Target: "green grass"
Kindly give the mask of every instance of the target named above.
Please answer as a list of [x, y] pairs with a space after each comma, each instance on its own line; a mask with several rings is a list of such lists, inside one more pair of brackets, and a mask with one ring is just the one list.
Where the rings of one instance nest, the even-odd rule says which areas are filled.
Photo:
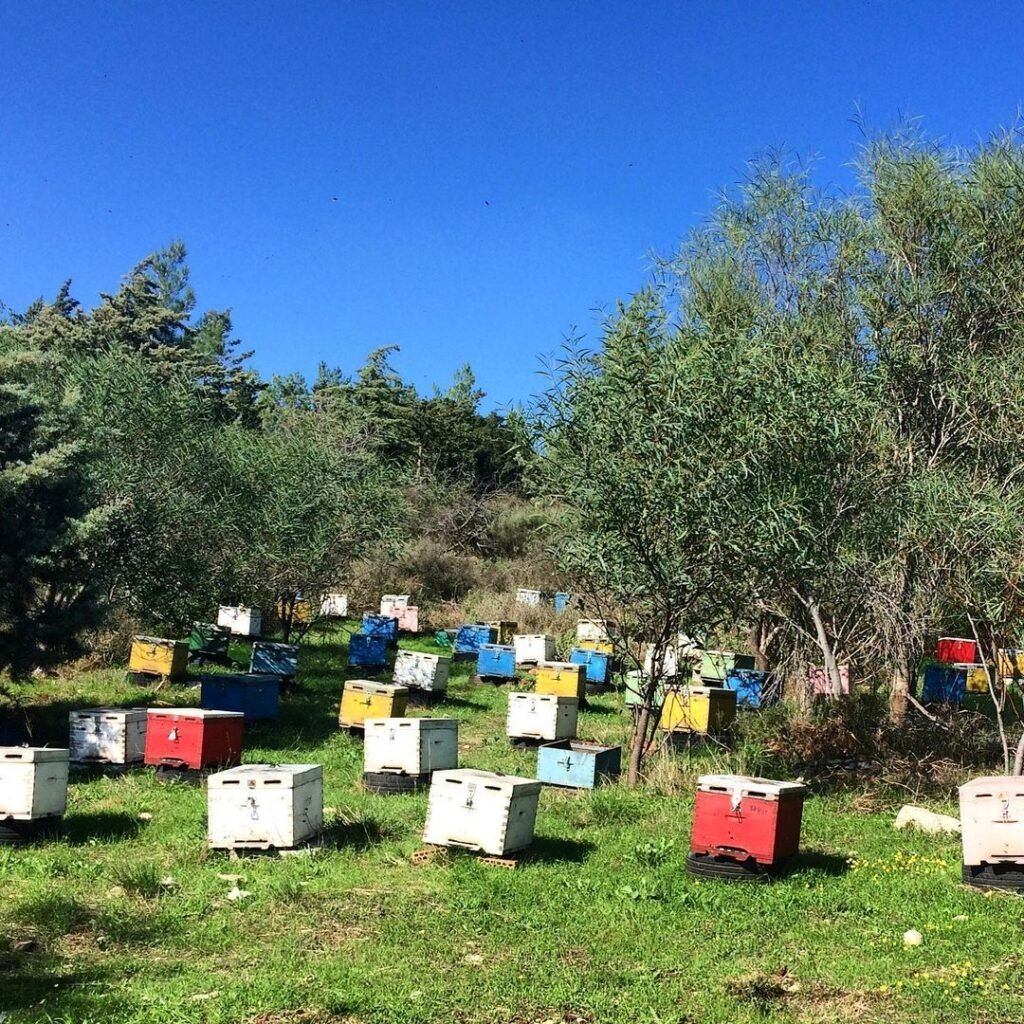
[[[959, 842], [892, 831], [892, 806], [864, 814], [852, 795], [816, 795], [807, 804], [803, 836], [806, 854], [792, 875], [767, 886], [750, 888], [690, 879], [685, 872], [694, 772], [730, 763], [720, 754], [678, 754], [656, 767], [661, 789], [641, 792], [614, 785], [587, 795], [544, 789], [534, 857], [514, 873], [487, 867], [462, 854], [414, 868], [408, 858], [419, 847], [426, 796], [377, 797], [360, 791], [361, 743], [335, 728], [344, 652], [340, 634], [313, 638], [303, 652], [302, 689], [285, 697], [280, 722], [250, 728], [245, 759], [323, 763], [328, 844], [310, 857], [229, 859], [205, 850], [205, 792], [184, 785], [158, 785], [149, 771], [73, 782], [63, 839], [33, 848], [0, 849], [0, 1010], [6, 1021], [129, 1022], [381, 1022], [492, 1024], [555, 1022], [741, 1024], [756, 1022], [1018, 1022], [1024, 1019], [1024, 903], [1016, 896], [982, 894], [959, 885]], [[439, 712], [459, 717], [463, 765], [533, 775], [535, 754], [512, 750], [503, 738], [504, 690], [469, 683], [470, 664], [460, 662], [453, 671], [450, 702]], [[122, 672], [107, 671], [35, 685], [37, 740], [65, 744], [68, 708], [99, 703], [195, 703], [192, 688], [155, 693], [129, 687]], [[581, 736], [624, 740], [628, 723], [618, 697], [608, 696], [581, 716]], [[924, 933], [922, 946], [904, 950], [901, 936], [910, 927]], [[226, 896], [235, 883], [252, 895], [236, 902]]]

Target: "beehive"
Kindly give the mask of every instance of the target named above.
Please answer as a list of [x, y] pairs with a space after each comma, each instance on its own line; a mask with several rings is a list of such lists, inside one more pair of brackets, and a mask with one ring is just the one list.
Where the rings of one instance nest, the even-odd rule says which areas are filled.
[[487, 624], [478, 623], [474, 624], [462, 624], [457, 631], [454, 647], [455, 654], [472, 655], [478, 655], [482, 645], [496, 643], [497, 637], [497, 628]]
[[582, 701], [585, 697], [585, 688], [586, 680], [585, 667], [581, 664], [569, 662], [552, 662], [542, 662], [538, 665], [534, 681], [534, 692], [538, 694], [549, 694], [560, 696], [574, 697]]
[[617, 631], [617, 624], [610, 620], [581, 619], [576, 623], [576, 641], [611, 642]]
[[966, 690], [967, 674], [965, 669], [947, 665], [932, 665], [925, 668], [922, 689], [922, 700], [929, 702], [951, 703], [958, 704], [962, 703]]
[[[808, 671], [809, 680], [813, 693], [818, 696], [829, 695], [830, 691], [828, 677], [823, 666], [811, 666]], [[850, 667], [846, 664], [838, 665], [841, 685], [841, 693], [847, 696], [850, 692]]]
[[1024, 864], [1024, 778], [1012, 776], [988, 776], [971, 780], [959, 788], [959, 800], [964, 864], [975, 866], [1003, 862], [1015, 862]]
[[433, 771], [453, 769], [458, 767], [458, 723], [456, 719], [440, 718], [367, 718], [365, 724], [364, 772], [394, 772], [420, 777]]
[[517, 665], [521, 664], [536, 663], [553, 660], [555, 656], [555, 642], [552, 636], [544, 634], [516, 634], [513, 640]]
[[707, 682], [713, 684], [723, 683], [728, 672], [737, 669], [744, 669], [751, 670], [755, 669], [755, 658], [751, 655], [728, 651], [704, 650], [701, 660], [701, 677]]
[[542, 593], [540, 590], [524, 588], [517, 589], [515, 599], [517, 603], [529, 606], [539, 606], [542, 599]]
[[144, 760], [147, 765], [195, 770], [232, 766], [238, 763], [242, 754], [244, 718], [240, 712], [193, 708], [149, 708]]
[[770, 673], [756, 670], [733, 669], [728, 672], [724, 684], [725, 688], [733, 691], [736, 695], [737, 705], [755, 708], [763, 706], [777, 697], [778, 689], [773, 683]]
[[668, 689], [662, 709], [659, 726], [663, 731], [713, 734], [725, 730], [735, 720], [736, 704], [736, 694], [724, 688], [688, 686]]
[[510, 693], [506, 724], [507, 735], [511, 738], [553, 740], [576, 737], [579, 701], [574, 697], [557, 696], [532, 693]]
[[[988, 671], [985, 665], [967, 665], [958, 667], [963, 668], [966, 673], [966, 691], [974, 693], [987, 693], [989, 688], [989, 678]], [[993, 678], [993, 682], [998, 686], [998, 680]]]
[[246, 720], [272, 720], [277, 718], [279, 706], [280, 677], [274, 674], [211, 674], [201, 676], [201, 708], [241, 712]]
[[387, 648], [388, 642], [385, 636], [371, 636], [364, 634], [354, 634], [350, 636], [347, 662], [350, 667], [356, 667], [376, 669], [385, 667], [387, 658]]
[[1005, 679], [1012, 678], [1020, 679], [1024, 676], [1024, 650], [1013, 648], [1009, 648], [998, 651], [998, 676]]
[[562, 613], [566, 611], [571, 603], [572, 595], [566, 592], [556, 592], [554, 596], [553, 605], [555, 613]]
[[321, 604], [321, 616], [329, 618], [345, 618], [348, 614], [348, 598], [347, 594], [336, 592], [332, 592], [324, 595]]
[[493, 620], [480, 623], [496, 631], [494, 643], [500, 645], [504, 646], [513, 644], [513, 639], [518, 626], [518, 622], [513, 620]]
[[418, 620], [418, 607], [408, 604], [409, 599], [407, 595], [390, 595], [382, 599], [380, 609], [380, 616], [397, 619], [397, 630], [407, 632], [418, 632], [419, 625]]
[[210, 775], [207, 780], [208, 818], [208, 846], [213, 849], [289, 849], [318, 834], [322, 828], [323, 812], [322, 787], [322, 766], [314, 764], [246, 764]]
[[64, 816], [67, 799], [69, 756], [69, 750], [33, 747], [0, 747], [0, 820], [7, 818], [23, 821], [31, 821]]
[[423, 838], [425, 843], [469, 849], [495, 856], [505, 856], [528, 847], [533, 840], [541, 783], [534, 780], [469, 769], [436, 772], [432, 778]]
[[290, 601], [282, 598], [277, 601], [275, 610], [279, 619], [283, 622], [290, 609], [292, 625], [305, 625], [311, 622], [313, 615], [312, 605], [308, 599], [301, 597], [297, 597]]
[[229, 628], [234, 635], [249, 637], [259, 636], [262, 628], [262, 614], [260, 609], [246, 606], [220, 606], [218, 610], [217, 624]]
[[798, 853], [803, 803], [808, 788], [801, 784], [734, 775], [707, 775], [699, 777], [690, 848], [692, 853], [729, 857], [739, 861], [753, 860], [764, 866], [775, 866], [785, 859]]
[[515, 678], [515, 651], [513, 646], [509, 645], [484, 644], [480, 646], [477, 663], [477, 674], [483, 679], [504, 679], [509, 680]]
[[69, 728], [70, 734], [69, 753], [70, 761], [77, 764], [96, 763], [116, 765], [142, 764], [144, 755], [148, 713], [146, 708], [97, 707], [72, 711], [69, 716]]
[[257, 641], [252, 644], [249, 672], [255, 675], [273, 675], [288, 679], [294, 678], [298, 671], [299, 648], [297, 645]]
[[973, 663], [978, 660], [977, 643], [971, 638], [941, 637], [937, 642], [936, 649], [936, 659], [940, 662], [949, 664], [960, 663]]
[[[687, 655], [683, 653], [675, 646], [668, 646], [662, 651], [661, 677], [671, 679], [679, 675], [688, 675], [690, 671]], [[644, 664], [644, 673], [649, 676], [653, 674], [654, 668], [655, 644], [647, 644], [645, 649]]]
[[398, 619], [393, 616], [372, 615], [368, 613], [363, 615], [361, 631], [364, 635], [382, 637], [389, 643], [396, 643], [398, 632]]
[[444, 693], [447, 689], [451, 661], [449, 657], [402, 649], [397, 655], [394, 667], [393, 682], [409, 688], [434, 693]]
[[411, 598], [410, 594], [384, 594], [381, 599], [380, 606], [380, 614], [383, 616], [390, 616], [394, 614], [393, 609], [398, 609], [408, 606]]
[[190, 657], [201, 656], [224, 659], [228, 657], [231, 630], [226, 627], [210, 623], [194, 622], [188, 644]]
[[614, 655], [614, 643], [610, 641], [584, 640], [577, 640], [577, 645], [576, 649], [593, 651], [608, 656]]
[[577, 647], [570, 652], [570, 662], [583, 666], [586, 682], [597, 685], [606, 685], [609, 681], [609, 655], [595, 650], [590, 650]]
[[[649, 676], [638, 670], [633, 670], [625, 673], [624, 700], [627, 707], [638, 707], [642, 705]], [[668, 685], [664, 677], [655, 688], [654, 705], [659, 710], [663, 705]]]
[[408, 697], [408, 689], [404, 686], [380, 683], [364, 680], [350, 680], [344, 684], [339, 713], [339, 726], [360, 729], [368, 718], [399, 718], [405, 715]]
[[133, 638], [130, 654], [129, 665], [129, 672], [161, 677], [173, 681], [183, 680], [187, 675], [188, 642], [138, 635]]
[[566, 739], [540, 745], [538, 749], [537, 776], [539, 781], [553, 785], [575, 788], [594, 788], [602, 783], [618, 777], [621, 769], [621, 746], [607, 746], [575, 739]]

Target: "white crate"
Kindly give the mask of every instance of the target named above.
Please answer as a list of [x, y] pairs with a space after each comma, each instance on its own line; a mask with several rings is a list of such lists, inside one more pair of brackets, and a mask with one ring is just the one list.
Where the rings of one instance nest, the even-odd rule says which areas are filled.
[[382, 596], [380, 604], [380, 615], [395, 615], [398, 610], [408, 606], [410, 599], [410, 595], [386, 594]]
[[67, 801], [69, 751], [65, 749], [18, 747], [0, 747], [0, 819], [9, 818], [29, 821], [64, 815]]
[[515, 661], [517, 665], [527, 663], [538, 663], [542, 661], [552, 661], [555, 657], [555, 642], [554, 637], [544, 634], [529, 635], [523, 634], [517, 634], [512, 638], [515, 650]]
[[423, 838], [426, 843], [470, 849], [494, 856], [502, 856], [527, 848], [533, 839], [541, 783], [535, 780], [470, 769], [435, 772], [432, 778]]
[[70, 761], [77, 763], [96, 762], [117, 765], [127, 765], [141, 763], [144, 757], [148, 712], [146, 708], [99, 707], [72, 711], [69, 716], [70, 742]]
[[318, 834], [322, 827], [323, 811], [322, 788], [322, 766], [315, 764], [247, 764], [210, 775], [207, 780], [208, 808], [208, 843], [210, 848], [221, 849], [245, 848], [274, 849], [290, 848]]
[[507, 735], [511, 738], [541, 739], [550, 741], [576, 737], [579, 699], [572, 697], [514, 692], [509, 694], [506, 728]]
[[217, 625], [229, 628], [234, 635], [245, 636], [260, 636], [262, 623], [262, 614], [260, 609], [243, 606], [220, 606], [218, 610]]
[[364, 746], [364, 772], [394, 772], [417, 776], [444, 769], [455, 769], [458, 765], [458, 721], [450, 718], [373, 718], [365, 720]]
[[413, 689], [431, 692], [443, 692], [447, 690], [449, 672], [451, 661], [450, 657], [407, 650], [401, 650], [396, 657], [393, 674], [393, 683]]
[[329, 593], [324, 595], [321, 604], [321, 616], [329, 618], [345, 618], [348, 614], [348, 598], [347, 594], [341, 593]]
[[577, 623], [576, 632], [577, 641], [606, 643], [611, 642], [617, 631], [617, 624], [610, 620], [579, 619]]
[[521, 588], [516, 591], [515, 603], [531, 606], [539, 606], [542, 599], [542, 593], [540, 590]]
[[989, 776], [972, 780], [959, 788], [960, 814], [964, 864], [974, 866], [1003, 861], [1024, 863], [1024, 778], [1008, 776]]

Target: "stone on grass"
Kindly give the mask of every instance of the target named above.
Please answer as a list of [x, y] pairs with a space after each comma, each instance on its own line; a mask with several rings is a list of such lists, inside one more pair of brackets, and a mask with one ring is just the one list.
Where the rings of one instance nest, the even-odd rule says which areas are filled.
[[959, 833], [961, 828], [960, 819], [930, 811], [925, 808], [905, 804], [900, 810], [893, 825], [897, 829], [915, 828], [929, 834]]

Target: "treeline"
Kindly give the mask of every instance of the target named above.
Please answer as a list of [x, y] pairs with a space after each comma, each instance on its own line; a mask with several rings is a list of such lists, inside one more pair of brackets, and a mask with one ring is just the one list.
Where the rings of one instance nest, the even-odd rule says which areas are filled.
[[419, 583], [438, 599], [454, 597], [477, 580], [474, 573], [420, 580], [416, 561], [500, 552], [523, 542], [523, 503], [517, 496], [531, 445], [523, 417], [479, 412], [481, 394], [466, 366], [447, 390], [421, 396], [390, 367], [390, 348], [374, 351], [354, 377], [323, 365], [311, 384], [296, 374], [260, 379], [234, 336], [229, 311], [197, 312], [183, 245], [177, 243], [143, 261], [91, 310], [81, 307], [66, 284], [52, 302], [39, 301], [0, 323], [0, 668], [18, 675], [73, 655], [120, 626], [178, 636], [192, 619], [208, 619], [219, 602], [234, 601], [272, 606], [278, 595], [300, 592], [310, 597], [353, 584], [353, 574], [388, 576], [392, 582]]
[[622, 612], [635, 634], [657, 642], [659, 660], [682, 632], [699, 640], [750, 642], [763, 665], [797, 677], [810, 664], [824, 666], [837, 694], [840, 663], [852, 662], [856, 677], [891, 689], [891, 714], [902, 715], [916, 670], [939, 633], [978, 637], [991, 664], [996, 649], [1024, 641], [1024, 152], [1015, 132], [965, 151], [933, 144], [911, 132], [871, 140], [859, 155], [859, 187], [846, 194], [816, 190], [808, 174], [774, 160], [758, 164], [675, 255], [660, 262], [656, 281], [609, 317], [598, 352], [570, 347], [544, 404], [546, 489], [564, 508], [559, 558], [578, 588]]

